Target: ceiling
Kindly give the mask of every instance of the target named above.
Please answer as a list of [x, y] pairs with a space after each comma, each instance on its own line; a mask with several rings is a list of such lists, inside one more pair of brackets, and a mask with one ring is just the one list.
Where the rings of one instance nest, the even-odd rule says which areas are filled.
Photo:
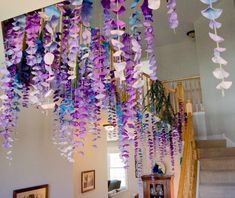
[[[161, 0], [162, 4], [159, 10], [154, 11], [154, 25], [156, 38], [155, 45], [160, 46], [176, 43], [184, 41], [188, 39], [186, 35], [187, 32], [194, 29], [193, 27], [193, 23], [196, 19], [200, 17], [200, 12], [205, 6], [198, 0], [177, 0], [177, 11], [179, 18], [180, 26], [176, 29], [176, 33], [168, 27], [167, 14], [166, 4], [166, 0]], [[0, 19], [2, 20], [28, 11], [40, 8], [40, 6], [44, 6], [53, 3], [61, 1], [61, 0], [43, 0], [43, 4], [41, 0], [30, 0], [24, 2], [30, 6], [21, 5], [17, 5], [17, 0], [12, 0], [9, 2], [5, 1], [1, 1], [0, 5], [1, 9]], [[93, 8], [93, 24], [97, 26], [102, 27], [103, 16], [103, 12], [101, 7], [100, 0], [93, 0], [94, 3]], [[128, 8], [126, 13], [123, 17], [127, 21], [129, 17], [134, 11]], [[133, 0], [126, 0], [126, 7], [127, 9]]]
[[[198, 0], [177, 0], [177, 11], [180, 25], [175, 31], [175, 32], [168, 27], [168, 21], [166, 4], [166, 0], [161, 0], [162, 3], [160, 9], [154, 11], [154, 26], [156, 38], [155, 43], [156, 46], [162, 46], [170, 44], [182, 42], [189, 39], [186, 34], [189, 31], [195, 29], [193, 24], [201, 15], [201, 10], [206, 7]], [[102, 27], [102, 9], [99, 1], [94, 1], [93, 20], [93, 24]], [[133, 12], [134, 11], [128, 8], [127, 11], [123, 17], [126, 22]], [[127, 9], [133, 0], [126, 0], [126, 7]]]

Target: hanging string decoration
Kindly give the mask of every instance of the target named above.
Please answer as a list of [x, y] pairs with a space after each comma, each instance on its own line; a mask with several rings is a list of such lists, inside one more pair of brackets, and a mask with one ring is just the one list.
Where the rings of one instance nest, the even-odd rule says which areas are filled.
[[14, 140], [14, 134], [13, 130], [17, 123], [17, 115], [20, 110], [19, 105], [20, 107], [20, 102], [21, 95], [18, 93], [23, 89], [22, 83], [18, 74], [21, 61], [23, 57], [23, 41], [25, 37], [26, 19], [25, 15], [23, 15], [18, 17], [14, 18], [6, 24], [7, 28], [5, 32], [5, 60], [6, 67], [1, 69], [2, 75], [1, 77], [2, 89], [4, 93], [1, 97], [2, 105], [0, 117], [1, 121], [1, 135], [3, 139], [3, 147], [9, 150], [7, 153], [7, 159], [12, 160], [11, 151], [12, 144]]
[[163, 84], [158, 80], [151, 83], [144, 99], [145, 109], [145, 118], [144, 123], [146, 134], [145, 143], [143, 144], [148, 145], [149, 162], [150, 162], [152, 168], [157, 158], [161, 163], [165, 160], [170, 157], [171, 165], [173, 173], [176, 166], [176, 156], [182, 156], [182, 135], [184, 130], [187, 125], [187, 116], [184, 112], [183, 103], [180, 99], [179, 104], [179, 112], [174, 112], [169, 99], [169, 95], [166, 94]]
[[[105, 113], [108, 113], [108, 123], [113, 125], [118, 132], [120, 153], [126, 168], [129, 166], [130, 146], [134, 146], [137, 168], [136, 173], [139, 177], [143, 174], [142, 170], [144, 158], [145, 147], [147, 143], [149, 158], [153, 166], [159, 148], [163, 159], [168, 152], [163, 145], [170, 145], [171, 154], [175, 156], [175, 141], [181, 139], [178, 134], [171, 133], [172, 129], [168, 125], [181, 127], [176, 132], [181, 130], [182, 125], [167, 124], [159, 121], [155, 109], [157, 101], [153, 100], [148, 112], [144, 112], [144, 92], [146, 91], [143, 68], [141, 61], [143, 52], [146, 52], [151, 73], [150, 77], [153, 85], [157, 78], [157, 62], [154, 47], [153, 10], [159, 9], [161, 0], [133, 0], [130, 6], [132, 12], [127, 22], [123, 20], [126, 9], [126, 0], [101, 0], [104, 16], [103, 29], [95, 27], [91, 22], [93, 6], [92, 0], [67, 0], [57, 4], [49, 6], [39, 11], [35, 11], [4, 21], [5, 67], [1, 67], [1, 86], [4, 94], [0, 97], [2, 105], [0, 111], [0, 134], [3, 140], [3, 147], [8, 150], [7, 158], [11, 160], [11, 148], [14, 141], [14, 131], [21, 106], [26, 107], [33, 105], [44, 113], [51, 111], [54, 121], [54, 128], [52, 138], [53, 142], [58, 148], [62, 156], [66, 157], [70, 162], [74, 162], [73, 155], [75, 150], [83, 156], [86, 137], [92, 137], [92, 147], [96, 148], [101, 135], [101, 119]], [[176, 23], [176, 16], [171, 10], [175, 11], [175, 4], [173, 0], [169, 7], [171, 16], [172, 28]], [[147, 47], [143, 50], [141, 35], [144, 27], [144, 35]], [[140, 6], [145, 20], [142, 20]], [[177, 120], [181, 122], [182, 118]]]
[[155, 55], [154, 44], [154, 32], [152, 23], [153, 21], [153, 17], [152, 8], [151, 10], [148, 6], [148, 0], [144, 0], [142, 5], [141, 7], [145, 22], [143, 23], [145, 30], [144, 29], [145, 40], [147, 44], [147, 49], [145, 50], [147, 54], [149, 66], [151, 72], [150, 76], [151, 80], [157, 80], [157, 63]]
[[218, 35], [218, 30], [222, 27], [221, 23], [216, 20], [222, 15], [223, 11], [222, 9], [215, 8], [214, 9], [213, 4], [219, 1], [217, 0], [201, 0], [201, 2], [209, 6], [201, 12], [203, 16], [209, 20], [209, 25], [210, 29], [214, 32], [209, 32], [209, 37], [216, 43], [216, 47], [214, 50], [214, 54], [212, 58], [212, 62], [216, 64], [218, 64], [219, 67], [214, 70], [213, 74], [215, 78], [221, 81], [216, 87], [217, 89], [222, 91], [222, 95], [224, 96], [225, 95], [224, 91], [228, 89], [232, 86], [232, 81], [225, 80], [229, 77], [230, 74], [223, 68], [229, 63], [220, 55], [227, 50], [226, 49], [226, 48], [221, 47], [221, 44], [224, 40], [225, 39]]
[[174, 30], [179, 26], [178, 16], [176, 12], [176, 0], [167, 0], [168, 17], [169, 27]]

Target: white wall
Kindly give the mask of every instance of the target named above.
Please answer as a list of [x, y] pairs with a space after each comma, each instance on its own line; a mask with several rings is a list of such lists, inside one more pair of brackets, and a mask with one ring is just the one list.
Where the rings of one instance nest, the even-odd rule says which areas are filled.
[[[183, 42], [158, 47], [157, 50], [157, 58], [159, 62], [158, 75], [158, 77], [162, 80], [173, 80], [179, 78], [185, 77], [194, 76], [199, 74], [199, 69], [197, 59], [195, 40], [188, 38]], [[186, 33], [184, 37], [187, 37]]]
[[[225, 93], [225, 97], [222, 97], [221, 92], [215, 89], [219, 81], [214, 78], [212, 74], [213, 71], [217, 66], [211, 62], [212, 55], [215, 44], [208, 36], [209, 29], [208, 24], [208, 20], [201, 18], [195, 23], [196, 35], [196, 41], [198, 58], [199, 64], [203, 95], [203, 99], [206, 113], [206, 120], [208, 135], [220, 134], [224, 133], [230, 138], [235, 139], [234, 126], [235, 128], [235, 105], [234, 101], [235, 95], [235, 84], [233, 84], [232, 88]], [[233, 0], [225, 0], [220, 3], [215, 7], [223, 8], [224, 12], [219, 21], [223, 24], [222, 28], [219, 30], [219, 34], [225, 38], [225, 41], [222, 46], [227, 48], [227, 52], [223, 53], [223, 57], [228, 60], [229, 64], [225, 68], [231, 75], [228, 79], [235, 81], [235, 15], [235, 9]]]
[[[39, 110], [33, 109], [23, 109], [19, 116], [19, 123], [16, 130], [19, 134], [18, 136], [19, 140], [14, 144], [13, 153], [14, 159], [11, 166], [9, 166], [9, 162], [5, 159], [5, 150], [0, 147], [0, 159], [1, 163], [0, 168], [0, 198], [10, 198], [14, 189], [22, 188], [31, 186], [44, 184], [46, 183], [50, 185], [50, 198], [67, 197], [73, 197], [73, 184], [72, 175], [73, 177], [72, 165], [60, 156], [58, 151], [53, 145], [51, 141], [52, 126], [51, 117], [46, 117], [39, 112]], [[60, 1], [58, 0], [26, 0], [22, 1], [14, 0], [8, 1], [0, 1], [0, 21], [34, 10]], [[4, 61], [2, 32], [0, 29], [0, 60], [1, 66]]]
[[[13, 190], [39, 185], [46, 184], [50, 184], [50, 198], [93, 198], [95, 197], [106, 198], [108, 194], [107, 180], [107, 147], [105, 131], [102, 131], [102, 138], [97, 142], [98, 148], [96, 149], [91, 148], [91, 137], [89, 136], [86, 140], [84, 149], [85, 155], [83, 156], [76, 154], [75, 157], [76, 162], [73, 164], [68, 162], [65, 158], [61, 157], [59, 152], [56, 147], [52, 144], [51, 137], [53, 129], [53, 117], [50, 113], [47, 117], [38, 110], [34, 108], [27, 109], [23, 108], [19, 116], [19, 121], [16, 130], [18, 134], [17, 137], [18, 139], [15, 143], [13, 149], [13, 157], [14, 159], [10, 167], [9, 165], [9, 161], [5, 159], [5, 150], [0, 147], [0, 159], [1, 163], [0, 168], [0, 198], [11, 198]], [[96, 171], [96, 190], [82, 194], [81, 191], [81, 171], [94, 170]]]
[[[107, 198], [108, 196], [108, 186], [107, 165], [107, 148], [106, 133], [102, 126], [104, 121], [101, 124], [102, 129], [101, 133], [101, 137], [102, 138], [97, 141], [97, 145], [98, 147], [96, 149], [92, 148], [92, 136], [88, 136], [88, 138], [86, 138], [84, 150], [86, 155], [82, 156], [77, 153], [75, 156], [74, 173], [73, 177], [74, 183], [74, 197], [77, 198], [93, 198], [97, 197], [102, 198]], [[90, 170], [95, 170], [96, 174], [96, 186], [95, 190], [81, 194], [81, 172], [83, 171], [87, 171]]]
[[61, 198], [65, 197], [69, 198], [73, 198], [73, 165], [65, 159], [61, 157], [57, 148], [53, 145], [51, 140], [52, 130], [52, 118], [51, 114], [47, 117], [38, 110], [34, 108], [27, 109], [23, 108], [19, 116], [18, 126], [16, 128], [18, 140], [14, 142], [13, 153], [13, 160], [11, 166], [9, 166], [9, 161], [5, 159], [5, 150], [0, 146], [0, 159], [1, 163], [0, 168], [0, 198], [8, 198], [12, 197], [13, 190], [18, 189], [39, 185], [46, 184], [50, 184], [50, 198]]

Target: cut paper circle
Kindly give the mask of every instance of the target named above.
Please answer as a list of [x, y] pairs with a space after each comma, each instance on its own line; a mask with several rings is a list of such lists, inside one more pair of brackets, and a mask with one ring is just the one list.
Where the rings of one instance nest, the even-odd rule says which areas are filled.
[[124, 70], [126, 66], [126, 62], [122, 62], [118, 63], [114, 63], [115, 70], [116, 69], [119, 73], [119, 71], [123, 71]]
[[138, 4], [139, 2], [139, 0], [133, 0], [133, 1], [130, 6], [131, 9], [135, 8]]
[[215, 78], [222, 80], [220, 79], [228, 78], [229, 77], [229, 73], [227, 72], [222, 68], [217, 68], [213, 71], [213, 76], [214, 74]]
[[113, 35], [116, 35], [121, 36], [125, 33], [124, 32], [123, 30], [112, 30], [109, 32]]
[[224, 38], [221, 37], [216, 34], [209, 32], [209, 35], [212, 40], [216, 42], [220, 43], [224, 41]]
[[119, 49], [123, 48], [124, 46], [121, 42], [115, 39], [112, 39], [111, 41], [114, 47], [117, 47]]
[[83, 0], [71, 0], [72, 5], [79, 6], [81, 6], [83, 2]]
[[148, 7], [153, 10], [155, 10], [159, 9], [161, 4], [161, 0], [148, 0]]
[[0, 98], [0, 100], [4, 100], [8, 99], [7, 95], [3, 94], [5, 95], [1, 95]]
[[99, 100], [100, 100], [104, 98], [105, 98], [106, 95], [104, 94], [99, 94], [94, 97]]
[[215, 8], [210, 7], [206, 8], [207, 9], [201, 11], [201, 14], [206, 18], [210, 20], [215, 20], [220, 17], [223, 11], [222, 9], [217, 9]]
[[218, 22], [214, 20], [211, 20], [209, 24], [209, 27], [214, 30], [216, 27], [218, 29], [222, 27], [222, 23]]
[[123, 71], [117, 72], [119, 71], [115, 71], [115, 77], [119, 79], [121, 80], [119, 81], [125, 81], [126, 79], [124, 75], [124, 72]]
[[219, 48], [215, 48], [214, 51], [216, 53], [221, 53], [226, 51], [226, 48], [225, 48], [217, 47]]
[[111, 10], [116, 14], [122, 15], [126, 10], [127, 9], [123, 6], [119, 6], [121, 7], [116, 7], [113, 9]]
[[223, 65], [227, 65], [229, 63], [227, 61], [220, 56], [214, 56], [212, 59], [213, 62], [217, 64]]
[[114, 28], [120, 28], [121, 29], [125, 27], [125, 22], [122, 20], [118, 19], [116, 20], [112, 20], [111, 24], [112, 24]]
[[55, 103], [50, 103], [48, 104], [42, 104], [41, 107], [45, 110], [54, 109], [55, 105]]
[[132, 50], [135, 52], [137, 52], [141, 51], [141, 47], [139, 43], [138, 43], [136, 39], [132, 39], [131, 41], [133, 48], [132, 46]]
[[199, 0], [203, 3], [209, 5], [213, 3], [215, 3], [219, 1], [220, 0]]
[[232, 85], [232, 81], [223, 81], [219, 84], [218, 84], [216, 88], [219, 90], [221, 90], [226, 89], [226, 90], [230, 88]]
[[50, 6], [49, 6], [44, 9], [45, 10], [45, 14], [50, 18], [52, 18], [54, 16], [58, 18], [60, 17], [60, 12], [56, 6], [54, 5]]
[[44, 58], [44, 62], [48, 65], [52, 65], [53, 62], [55, 57], [54, 54], [53, 54], [49, 52], [45, 54]]

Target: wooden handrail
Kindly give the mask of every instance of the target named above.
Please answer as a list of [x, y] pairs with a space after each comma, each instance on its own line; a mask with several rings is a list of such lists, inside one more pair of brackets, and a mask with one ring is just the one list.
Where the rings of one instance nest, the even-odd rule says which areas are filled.
[[184, 105], [184, 111], [187, 112], [187, 122], [185, 126], [183, 128], [183, 150], [181, 166], [180, 178], [179, 185], [178, 194], [177, 198], [196, 198], [196, 194], [197, 174], [197, 152], [195, 140], [195, 136], [193, 126], [193, 114], [192, 116], [193, 111], [192, 104], [190, 100], [186, 101], [185, 96], [185, 92], [184, 87], [182, 81], [178, 81], [177, 84], [176, 88], [177, 92], [176, 91], [176, 96], [180, 102]]
[[164, 86], [169, 93], [171, 93], [171, 102], [175, 112], [177, 112], [178, 108], [178, 102], [177, 98], [179, 98], [173, 93], [177, 93], [177, 91], [176, 90], [180, 83], [182, 86], [184, 91], [184, 95], [183, 95], [185, 103], [186, 101], [190, 101], [192, 104], [192, 108], [193, 112], [199, 112], [204, 111], [202, 97], [201, 84], [200, 80], [200, 76], [192, 76], [194, 77], [180, 78], [181, 79], [162, 81], [162, 82]]
[[197, 172], [197, 151], [194, 136], [192, 114], [188, 114], [188, 122], [183, 135], [184, 144], [184, 148], [182, 158], [181, 170], [179, 186], [178, 193], [178, 198], [195, 198], [196, 196]]
[[200, 76], [192, 76], [190, 77], [180, 78], [173, 80], [164, 80], [162, 81], [163, 83], [176, 82], [180, 81], [191, 80], [200, 78]]

